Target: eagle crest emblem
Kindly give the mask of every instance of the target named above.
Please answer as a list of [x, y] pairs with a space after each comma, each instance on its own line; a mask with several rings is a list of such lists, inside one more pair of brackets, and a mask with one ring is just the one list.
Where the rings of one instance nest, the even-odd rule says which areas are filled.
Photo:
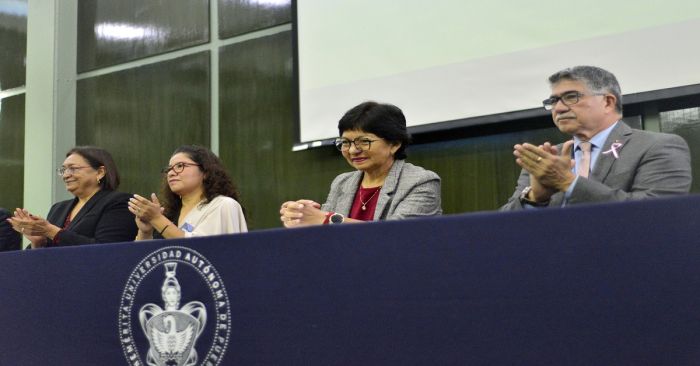
[[188, 366], [195, 365], [198, 361], [198, 356], [194, 346], [205, 327], [207, 315], [205, 305], [198, 301], [190, 302], [180, 308], [182, 290], [176, 276], [177, 262], [165, 262], [165, 277], [161, 290], [161, 294], [164, 304], [163, 308], [155, 304], [150, 303], [143, 306], [139, 312], [139, 321], [144, 334], [148, 340], [150, 347], [147, 353], [146, 362], [148, 366]]

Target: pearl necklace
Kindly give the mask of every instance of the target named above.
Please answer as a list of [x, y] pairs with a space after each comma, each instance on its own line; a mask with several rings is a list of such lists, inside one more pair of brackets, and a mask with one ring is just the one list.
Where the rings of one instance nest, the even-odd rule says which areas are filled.
[[382, 186], [378, 186], [380, 187], [371, 195], [367, 201], [364, 201], [362, 197], [362, 192], [360, 189], [360, 200], [362, 204], [362, 210], [365, 211], [366, 209], [366, 204], [370, 202], [375, 195], [380, 191]]

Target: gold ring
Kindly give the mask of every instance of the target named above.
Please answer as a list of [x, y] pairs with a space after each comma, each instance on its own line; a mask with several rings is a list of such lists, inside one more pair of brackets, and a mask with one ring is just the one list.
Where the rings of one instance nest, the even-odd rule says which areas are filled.
[[540, 157], [539, 155], [536, 161], [539, 163], [542, 159], [541, 155]]

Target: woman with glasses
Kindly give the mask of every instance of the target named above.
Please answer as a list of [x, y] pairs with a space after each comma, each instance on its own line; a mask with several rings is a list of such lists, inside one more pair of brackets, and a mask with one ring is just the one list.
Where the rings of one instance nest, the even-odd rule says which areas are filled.
[[394, 105], [365, 102], [349, 110], [340, 120], [338, 126], [340, 137], [334, 142], [345, 159], [356, 171], [341, 174], [334, 179], [326, 202], [322, 205], [310, 200], [289, 201], [282, 204], [280, 211], [281, 219], [285, 227], [312, 225], [350, 223], [379, 220], [391, 220], [438, 215], [442, 214], [440, 191], [440, 177], [433, 172], [405, 162], [406, 154], [405, 149], [410, 140], [406, 125], [406, 120], [401, 110]]
[[129, 201], [129, 210], [135, 215], [138, 228], [137, 240], [153, 239], [154, 237], [175, 238], [215, 235], [248, 232], [243, 207], [238, 203], [239, 195], [233, 182], [226, 172], [220, 159], [208, 149], [200, 146], [184, 145], [175, 150], [167, 167], [163, 169], [162, 205], [154, 193], [149, 199], [135, 194]]
[[110, 153], [101, 148], [85, 146], [73, 148], [66, 154], [66, 158], [57, 172], [64, 182], [67, 189], [75, 198], [53, 204], [46, 219], [34, 215], [23, 209], [16, 209], [14, 216], [10, 221], [14, 229], [23, 234], [31, 243], [31, 248], [64, 246], [86, 244], [132, 241], [137, 230], [127, 206], [130, 194], [115, 191], [119, 185], [119, 174]]

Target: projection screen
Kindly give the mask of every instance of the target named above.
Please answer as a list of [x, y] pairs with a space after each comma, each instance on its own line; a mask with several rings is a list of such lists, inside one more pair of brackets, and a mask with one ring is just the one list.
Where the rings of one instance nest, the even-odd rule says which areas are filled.
[[584, 2], [554, 2], [541, 0], [476, 2], [465, 0], [405, 1], [382, 0], [297, 0], [295, 22], [299, 108], [299, 140], [294, 149], [299, 150], [319, 145], [337, 136], [337, 120], [351, 107], [367, 100], [392, 103], [403, 109], [411, 128], [434, 125], [444, 126], [446, 121], [462, 121], [477, 118], [485, 123], [498, 120], [499, 115], [538, 108], [549, 93], [547, 77], [559, 69], [584, 64], [600, 66], [616, 74], [625, 95], [700, 84], [700, 0], [643, 1], [591, 0]]

